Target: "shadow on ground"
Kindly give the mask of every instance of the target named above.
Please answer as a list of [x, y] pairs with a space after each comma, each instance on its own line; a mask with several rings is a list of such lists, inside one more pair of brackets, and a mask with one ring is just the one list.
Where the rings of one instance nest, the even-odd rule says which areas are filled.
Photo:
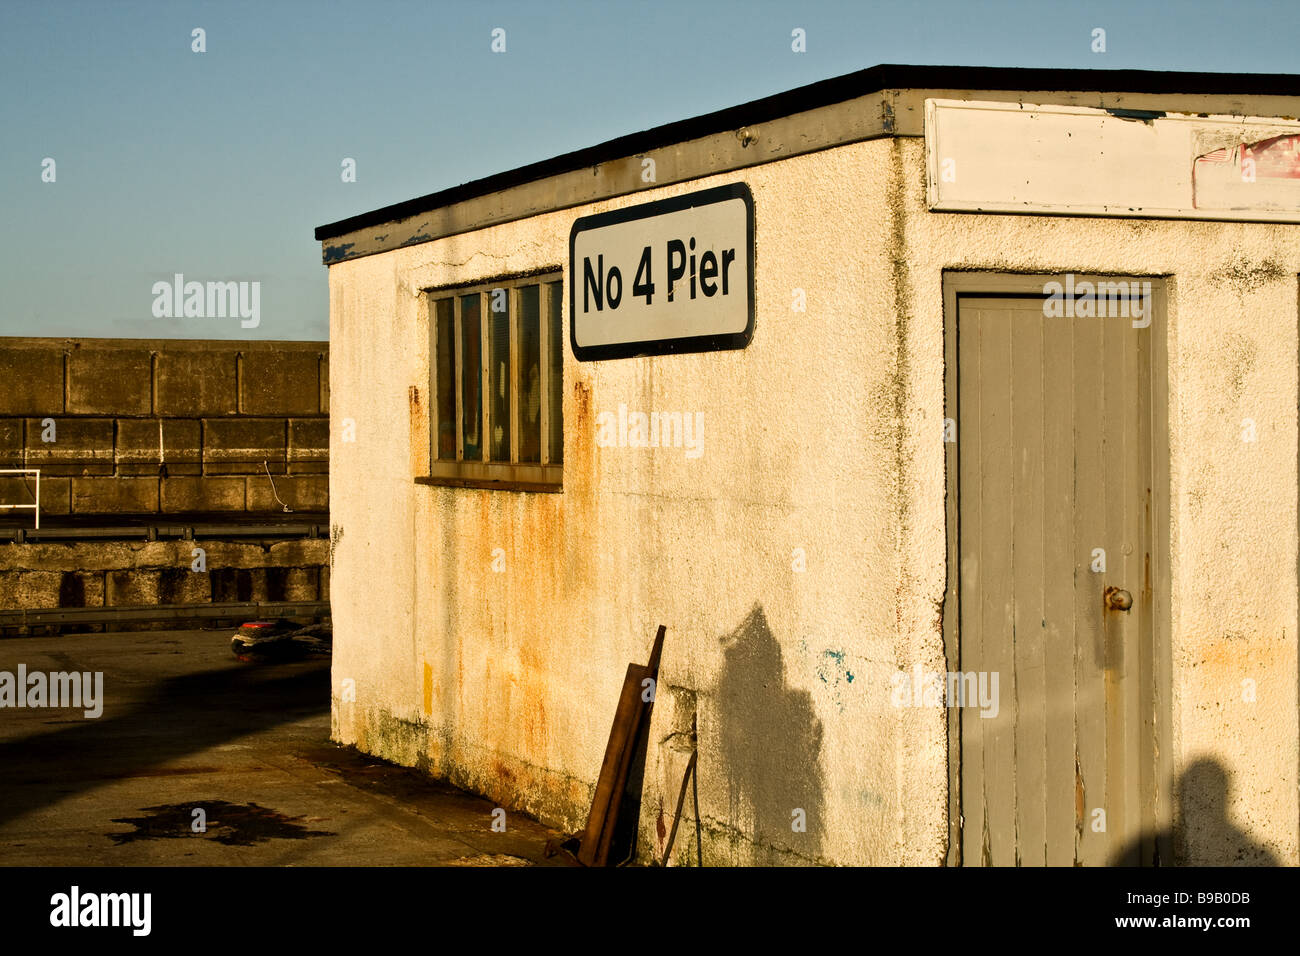
[[170, 761], [269, 728], [329, 711], [329, 661], [313, 661], [279, 668], [222, 668], [174, 677], [159, 682], [124, 715], [78, 720], [62, 729], [0, 742], [0, 824], [108, 781], [146, 775]]

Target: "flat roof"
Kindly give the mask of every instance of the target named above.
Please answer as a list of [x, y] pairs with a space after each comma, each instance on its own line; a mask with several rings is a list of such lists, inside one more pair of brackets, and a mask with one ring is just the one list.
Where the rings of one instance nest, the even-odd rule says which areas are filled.
[[1053, 69], [885, 64], [810, 84], [743, 104], [611, 139], [605, 142], [317, 227], [314, 239], [324, 242], [360, 230], [401, 220], [520, 185], [671, 145], [892, 89], [955, 89], [999, 91], [1055, 91], [1146, 94], [1300, 96], [1300, 74], [1251, 74], [1122, 70]]

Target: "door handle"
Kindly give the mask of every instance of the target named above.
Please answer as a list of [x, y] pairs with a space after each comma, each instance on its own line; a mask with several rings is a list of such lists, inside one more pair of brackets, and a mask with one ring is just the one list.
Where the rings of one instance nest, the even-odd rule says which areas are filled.
[[1108, 610], [1128, 611], [1132, 606], [1132, 595], [1126, 590], [1112, 586], [1106, 586], [1104, 593], [1104, 603]]

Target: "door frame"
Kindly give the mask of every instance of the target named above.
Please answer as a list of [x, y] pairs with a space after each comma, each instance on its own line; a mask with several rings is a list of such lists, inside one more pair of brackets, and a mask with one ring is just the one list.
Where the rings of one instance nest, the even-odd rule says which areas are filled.
[[[1174, 863], [1168, 834], [1172, 832], [1173, 780], [1172, 739], [1172, 660], [1170, 630], [1170, 500], [1168, 408], [1167, 297], [1171, 277], [1135, 274], [1075, 273], [1075, 281], [1120, 281], [1137, 279], [1151, 282], [1152, 316], [1147, 354], [1149, 381], [1150, 488], [1149, 507], [1151, 641], [1149, 660], [1150, 706], [1144, 709], [1142, 732], [1154, 748], [1153, 779], [1142, 786], [1149, 800], [1142, 813], [1142, 863], [1150, 863], [1156, 850], [1163, 865]], [[945, 442], [946, 581], [942, 617], [944, 655], [948, 672], [961, 671], [959, 628], [960, 608], [959, 450], [961, 430], [958, 383], [957, 323], [959, 299], [964, 296], [1014, 298], [1042, 296], [1045, 282], [1063, 279], [1072, 270], [1026, 273], [944, 270], [942, 282], [944, 306], [944, 421], [956, 421], [958, 441]], [[962, 866], [961, 725], [959, 708], [946, 709], [948, 789], [947, 866]]]

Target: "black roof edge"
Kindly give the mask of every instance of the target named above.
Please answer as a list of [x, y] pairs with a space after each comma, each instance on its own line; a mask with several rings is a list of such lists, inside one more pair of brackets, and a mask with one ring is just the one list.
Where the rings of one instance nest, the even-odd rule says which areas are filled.
[[1055, 91], [1174, 94], [1300, 95], [1300, 74], [1245, 74], [1166, 71], [899, 65], [883, 64], [701, 115], [626, 135], [591, 146], [317, 227], [314, 238], [321, 242], [365, 228], [399, 220], [526, 183], [732, 129], [756, 124], [889, 89], [931, 89]]

